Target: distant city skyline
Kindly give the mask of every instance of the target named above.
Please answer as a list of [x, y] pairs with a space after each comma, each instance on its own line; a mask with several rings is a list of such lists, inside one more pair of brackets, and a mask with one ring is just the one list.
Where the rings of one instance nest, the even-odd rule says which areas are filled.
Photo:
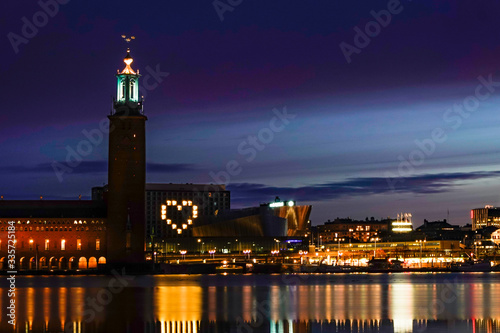
[[[13, 2], [3, 4], [6, 15], [1, 21], [3, 56], [0, 68], [4, 84], [3, 111], [0, 117], [0, 194], [6, 199], [63, 199], [90, 198], [91, 187], [107, 183], [108, 140], [105, 122], [111, 109], [111, 97], [116, 95], [116, 70], [124, 68], [122, 60], [128, 46], [142, 77], [141, 93], [145, 96], [148, 183], [226, 183], [231, 193], [232, 207], [247, 207], [274, 200], [275, 196], [313, 205], [311, 217], [314, 226], [341, 216], [355, 219], [396, 217], [399, 212], [412, 212], [414, 226], [449, 217], [450, 224], [470, 224], [469, 210], [487, 205], [500, 206], [499, 142], [500, 36], [496, 33], [500, 4], [491, 2], [474, 5], [451, 2], [382, 1], [342, 2], [319, 1], [309, 5], [279, 1], [245, 1], [231, 6], [225, 1], [206, 1], [194, 6], [181, 1], [144, 4], [133, 1], [111, 1], [93, 4], [57, 0], [30, 4]], [[137, 37], [127, 45], [120, 35]]]

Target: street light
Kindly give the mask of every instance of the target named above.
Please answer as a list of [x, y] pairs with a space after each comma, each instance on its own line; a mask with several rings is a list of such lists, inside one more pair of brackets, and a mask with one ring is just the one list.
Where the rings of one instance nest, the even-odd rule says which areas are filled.
[[182, 259], [185, 260], [185, 256], [187, 252], [186, 250], [181, 250], [179, 251], [182, 256]]
[[420, 268], [422, 268], [422, 245], [425, 244], [426, 240], [426, 239], [422, 240], [417, 240], [418, 244], [419, 242], [420, 248]]
[[243, 254], [244, 252], [245, 256], [248, 255], [248, 259], [250, 259], [250, 256], [251, 250], [246, 249], [248, 250], [243, 250]]
[[215, 250], [210, 250], [208, 251], [209, 253], [212, 257], [214, 260], [215, 254], [216, 251]]
[[301, 264], [303, 264], [303, 255], [307, 255], [308, 253], [308, 251], [304, 251], [300, 250], [299, 253], [301, 261]]

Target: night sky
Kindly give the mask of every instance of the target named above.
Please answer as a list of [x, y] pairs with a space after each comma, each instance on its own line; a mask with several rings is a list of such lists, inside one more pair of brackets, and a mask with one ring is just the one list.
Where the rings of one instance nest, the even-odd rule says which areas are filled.
[[[279, 197], [313, 205], [311, 219], [314, 225], [338, 217], [394, 217], [401, 212], [412, 212], [416, 227], [424, 220], [450, 219], [455, 225], [470, 222], [468, 210], [488, 204], [500, 206], [499, 129], [500, 63], [499, 2], [493, 1], [302, 1], [227, 0], [215, 1], [61, 1], [57, 10], [54, 0], [34, 1], [4, 1], [1, 6], [1, 42], [2, 110], [0, 114], [0, 194], [7, 199], [63, 199], [90, 198], [90, 188], [107, 182], [107, 135], [99, 129], [111, 109], [111, 99], [116, 93], [116, 70], [125, 67], [122, 61], [129, 46], [135, 60], [131, 67], [141, 70], [147, 129], [147, 182], [204, 183], [227, 182], [234, 208], [252, 206]], [[120, 35], [136, 35], [136, 40], [127, 46]], [[85, 152], [67, 163], [69, 151]], [[44, 2], [51, 15], [42, 14]], [[90, 144], [85, 133], [94, 133]]]

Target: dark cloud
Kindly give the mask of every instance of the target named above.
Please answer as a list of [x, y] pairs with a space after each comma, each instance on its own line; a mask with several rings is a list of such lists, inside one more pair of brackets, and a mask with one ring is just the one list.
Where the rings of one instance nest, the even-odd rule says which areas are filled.
[[[15, 174], [40, 173], [54, 173], [54, 166], [61, 168], [68, 168], [72, 171], [67, 173], [78, 174], [92, 174], [107, 173], [107, 160], [101, 160], [97, 161], [83, 161], [74, 167], [69, 167], [67, 163], [63, 161], [60, 162], [44, 163], [28, 166], [22, 165], [17, 165], [0, 167], [0, 172]], [[186, 171], [190, 171], [195, 169], [194, 165], [189, 164], [163, 163], [147, 163], [147, 172], [156, 173], [176, 173]], [[66, 169], [58, 169], [61, 170], [68, 170]]]
[[147, 163], [147, 172], [156, 173], [175, 173], [187, 171], [191, 171], [196, 169], [194, 165], [193, 164], [173, 163]]
[[290, 187], [274, 187], [261, 184], [241, 183], [228, 185], [228, 189], [232, 191], [232, 201], [236, 204], [255, 204], [260, 202], [264, 199], [273, 200], [275, 196], [279, 196], [283, 199], [292, 199], [300, 201], [324, 201], [345, 196], [363, 196], [375, 194], [395, 194], [400, 193], [431, 194], [447, 192], [464, 181], [492, 178], [500, 176], [500, 171], [493, 171], [489, 172], [451, 173], [431, 174], [402, 178], [395, 178], [391, 179], [379, 177], [370, 177], [350, 178], [344, 181], [313, 185], [294, 188]]

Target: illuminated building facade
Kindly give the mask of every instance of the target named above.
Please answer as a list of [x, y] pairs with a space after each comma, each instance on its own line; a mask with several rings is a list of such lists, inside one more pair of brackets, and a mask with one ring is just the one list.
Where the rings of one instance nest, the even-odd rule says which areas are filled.
[[106, 264], [107, 258], [107, 242], [106, 238], [107, 228], [106, 207], [103, 203], [88, 201], [48, 201], [44, 200], [32, 201], [18, 200], [20, 201], [0, 200], [0, 269], [7, 269], [8, 234], [9, 226], [15, 226], [16, 252], [16, 269], [21, 270], [30, 269], [34, 270], [55, 269], [79, 269], [96, 268], [100, 265]]
[[268, 207], [274, 216], [286, 219], [287, 223], [287, 232], [286, 236], [293, 237], [307, 237], [310, 230], [310, 222], [309, 217], [311, 212], [312, 206], [308, 205], [297, 205], [294, 200], [287, 200], [283, 201], [277, 196], [274, 202], [261, 205], [261, 206]]
[[192, 233], [192, 227], [196, 226], [199, 218], [204, 217], [215, 216], [221, 212], [226, 211], [230, 209], [230, 191], [226, 190], [225, 185], [199, 184], [146, 184], [146, 239], [156, 238], [160, 239], [168, 237], [189, 237]]
[[472, 209], [471, 212], [472, 229], [474, 230], [481, 229], [486, 227], [493, 226], [500, 227], [500, 207], [494, 207], [487, 204], [484, 208], [480, 208]]
[[[216, 253], [245, 253], [242, 251], [250, 251], [254, 253], [270, 253], [270, 251], [286, 251], [292, 248], [300, 248], [309, 244], [310, 223], [309, 218], [312, 206], [304, 205], [298, 205], [293, 201], [275, 202], [254, 207], [220, 211], [215, 215], [200, 216], [193, 220], [193, 225], [187, 224], [186, 229], [190, 232], [189, 237], [179, 237], [162, 239], [155, 249], [158, 254], [157, 258], [164, 254], [175, 253], [181, 250], [185, 250], [189, 253], [205, 253], [209, 251]], [[162, 221], [168, 226], [169, 209], [175, 212], [179, 205], [179, 200], [174, 206], [171, 200], [171, 206], [160, 208], [160, 212], [166, 208], [165, 220]]]
[[491, 233], [491, 241], [497, 245], [498, 247], [500, 244], [500, 229], [497, 229]]
[[368, 242], [380, 238], [381, 234], [390, 231], [390, 226], [391, 220], [388, 219], [379, 221], [374, 219], [358, 220], [353, 220], [349, 218], [340, 219], [338, 218], [333, 221], [326, 222], [322, 225], [317, 226], [315, 237], [321, 237], [321, 243], [327, 244], [328, 243], [335, 243], [339, 241], [344, 242], [350, 239], [362, 242]]
[[410, 213], [402, 213], [397, 215], [397, 219], [394, 221], [392, 221], [392, 232], [397, 233], [408, 233], [412, 231], [413, 231], [412, 218], [412, 214]]

